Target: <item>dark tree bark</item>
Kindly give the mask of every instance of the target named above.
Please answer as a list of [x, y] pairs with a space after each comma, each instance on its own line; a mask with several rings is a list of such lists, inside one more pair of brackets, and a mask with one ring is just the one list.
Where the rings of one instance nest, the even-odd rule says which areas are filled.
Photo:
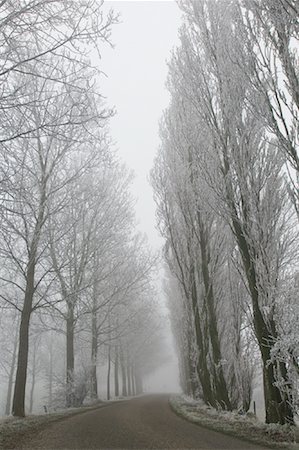
[[36, 355], [34, 351], [33, 361], [32, 372], [30, 395], [29, 410], [30, 414], [32, 413], [33, 409], [34, 397], [34, 393], [36, 377]]
[[198, 356], [197, 371], [198, 375], [201, 385], [204, 399], [205, 403], [209, 404], [215, 407], [217, 406], [215, 400], [211, 384], [211, 375], [207, 364], [208, 360], [208, 349], [206, 345], [207, 339], [204, 339], [204, 337], [201, 325], [198, 308], [198, 300], [197, 293], [196, 282], [194, 274], [194, 268], [192, 267], [190, 276], [191, 292], [191, 297], [193, 316], [196, 341], [198, 352]]
[[[221, 363], [222, 358], [215, 306], [215, 302], [213, 282], [209, 269], [211, 260], [210, 253], [210, 238], [208, 231], [203, 222], [200, 211], [196, 210], [197, 224], [197, 240], [199, 241], [200, 263], [200, 267], [196, 269], [194, 263], [191, 269], [192, 285], [192, 296], [193, 310], [197, 317], [195, 322], [199, 321], [197, 302], [196, 281], [195, 270], [199, 270], [201, 275], [199, 278], [203, 280], [204, 291], [203, 306], [204, 311], [202, 329], [202, 334], [200, 331], [200, 324], [195, 323], [197, 337], [197, 341], [200, 355], [199, 359], [201, 368], [205, 363], [203, 358], [207, 359], [209, 343], [211, 343], [210, 355], [211, 361], [211, 367], [203, 367], [203, 373], [200, 378], [201, 384], [203, 379], [204, 385], [202, 385], [204, 395], [208, 400], [209, 403], [216, 407], [220, 406], [225, 409], [232, 410], [229, 394]], [[191, 169], [192, 168], [193, 156], [189, 148], [188, 157]], [[195, 176], [192, 169], [189, 177], [193, 186], [194, 184]], [[192, 259], [192, 252], [190, 252], [192, 241], [187, 246]], [[208, 381], [208, 374], [213, 380]], [[187, 224], [188, 220], [184, 215]], [[200, 334], [202, 342], [199, 342], [200, 338]], [[193, 239], [195, 234], [193, 230]], [[196, 185], [194, 189], [196, 192]]]
[[122, 383], [122, 396], [126, 397], [127, 395], [127, 383], [126, 370], [123, 351], [122, 345], [120, 345], [120, 361], [121, 365]]
[[75, 397], [73, 389], [74, 377], [74, 327], [75, 323], [74, 314], [73, 304], [70, 300], [67, 304], [68, 308], [67, 316], [66, 321], [66, 383], [67, 387], [66, 398], [66, 406], [71, 407], [75, 405]]
[[13, 382], [13, 378], [15, 370], [18, 342], [18, 337], [17, 332], [14, 340], [14, 344], [12, 357], [9, 374], [7, 391], [6, 404], [5, 411], [5, 415], [9, 415], [11, 412], [11, 401]]
[[110, 400], [111, 397], [110, 392], [110, 383], [111, 365], [111, 348], [109, 343], [108, 350], [108, 361], [107, 378], [107, 400]]
[[196, 398], [196, 394], [198, 387], [198, 383], [197, 385], [198, 378], [196, 379], [197, 376], [196, 371], [196, 366], [195, 368], [192, 359], [193, 359], [192, 348], [192, 331], [188, 326], [186, 340], [187, 338], [187, 353], [184, 357], [185, 361], [184, 360], [185, 369], [186, 385], [187, 395], [191, 396], [192, 398]]
[[94, 309], [92, 313], [92, 332], [91, 353], [91, 359], [92, 365], [91, 372], [90, 389], [90, 393], [92, 398], [98, 398], [97, 376], [97, 357], [98, 349], [97, 328], [97, 321], [96, 310]]
[[130, 371], [131, 387], [131, 392], [133, 396], [136, 395], [136, 392], [134, 380], [134, 366], [135, 365], [131, 364]]
[[48, 401], [50, 409], [52, 409], [53, 399], [53, 350], [52, 333], [50, 339], [49, 359], [49, 388]]
[[294, 415], [288, 398], [281, 393], [279, 389], [275, 384], [276, 380], [275, 374], [277, 371], [284, 381], [287, 382], [287, 369], [285, 363], [282, 362], [278, 364], [272, 362], [271, 357], [271, 349], [278, 336], [274, 320], [266, 321], [259, 306], [259, 295], [255, 263], [254, 249], [250, 248], [246, 240], [246, 230], [242, 228], [231, 196], [229, 196], [232, 215], [232, 222], [233, 228], [241, 255], [251, 297], [253, 310], [253, 320], [255, 332], [262, 358], [263, 366], [264, 395], [266, 414], [266, 423], [294, 424]]
[[38, 371], [37, 364], [38, 364], [37, 357], [37, 349], [40, 343], [40, 337], [36, 337], [34, 340], [33, 346], [32, 359], [32, 363], [31, 384], [30, 392], [29, 407], [29, 411], [31, 414], [33, 410], [34, 396], [34, 392], [36, 381], [37, 369]]
[[27, 375], [29, 342], [29, 328], [34, 291], [35, 263], [35, 252], [30, 259], [27, 271], [27, 279], [23, 310], [21, 314], [21, 320], [19, 334], [19, 347], [17, 367], [12, 411], [14, 416], [25, 417], [25, 395]]
[[119, 395], [119, 360], [118, 347], [116, 344], [115, 349], [115, 356], [114, 375], [114, 391], [115, 397], [118, 397]]
[[207, 313], [209, 337], [211, 343], [213, 359], [213, 366], [216, 402], [224, 409], [231, 410], [232, 406], [229, 397], [228, 390], [221, 363], [222, 357], [221, 352], [219, 335], [217, 325], [217, 319], [215, 309], [215, 302], [213, 284], [209, 271], [210, 257], [208, 239], [206, 231], [198, 213], [198, 219], [200, 238], [201, 262], [201, 269], [205, 292], [205, 302]]
[[42, 227], [44, 223], [44, 219], [46, 202], [46, 179], [43, 172], [41, 187], [41, 194], [37, 218], [32, 240], [29, 247], [28, 262], [26, 273], [26, 282], [24, 302], [21, 314], [21, 318], [19, 334], [19, 347], [17, 367], [12, 411], [14, 416], [25, 417], [25, 395], [27, 375], [29, 342], [29, 328], [33, 302], [33, 298], [35, 290], [35, 271], [36, 267], [37, 251], [40, 239]]
[[127, 354], [126, 363], [127, 381], [127, 390], [128, 396], [131, 396], [132, 394], [131, 384], [130, 361], [128, 356]]

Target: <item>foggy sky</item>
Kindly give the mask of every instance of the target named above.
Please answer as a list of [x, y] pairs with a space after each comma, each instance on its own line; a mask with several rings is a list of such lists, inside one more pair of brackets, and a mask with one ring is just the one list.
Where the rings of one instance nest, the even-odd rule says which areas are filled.
[[178, 31], [181, 13], [175, 1], [108, 1], [104, 3], [106, 11], [111, 8], [121, 13], [121, 23], [113, 27], [112, 34], [113, 49], [107, 47], [103, 48], [102, 55], [101, 68], [108, 76], [100, 82], [102, 91], [107, 98], [108, 106], [115, 106], [117, 113], [111, 121], [111, 134], [121, 157], [130, 169], [134, 169], [135, 177], [132, 188], [133, 197], [137, 198], [136, 213], [140, 230], [147, 234], [150, 245], [156, 249], [162, 245], [162, 240], [155, 229], [155, 206], [153, 200], [152, 190], [147, 180], [156, 153], [159, 145], [158, 124], [164, 108], [168, 106], [169, 96], [165, 86], [168, 71], [166, 61], [170, 59], [171, 50], [178, 42]]
[[[112, 137], [115, 142], [120, 156], [129, 168], [133, 169], [135, 177], [132, 186], [132, 193], [136, 201], [136, 215], [138, 222], [138, 228], [147, 235], [149, 244], [155, 250], [161, 248], [163, 241], [155, 227], [155, 208], [152, 189], [148, 181], [149, 173], [159, 146], [159, 123], [163, 110], [167, 107], [170, 98], [165, 86], [168, 71], [167, 62], [170, 58], [172, 49], [178, 44], [178, 32], [181, 14], [177, 4], [173, 1], [108, 1], [104, 4], [106, 12], [111, 8], [121, 14], [120, 23], [112, 28], [112, 40], [115, 49], [105, 47], [102, 51], [101, 69], [107, 74], [107, 78], [103, 78], [101, 84], [102, 93], [107, 97], [107, 104], [116, 108], [117, 113], [111, 121], [110, 128]], [[178, 390], [178, 368], [175, 356], [173, 356], [172, 361], [168, 362], [146, 381], [146, 390], [163, 391], [173, 391]], [[163, 292], [160, 287], [160, 307], [164, 310]], [[170, 330], [168, 330], [169, 351], [173, 353]], [[160, 286], [161, 280], [156, 281]]]

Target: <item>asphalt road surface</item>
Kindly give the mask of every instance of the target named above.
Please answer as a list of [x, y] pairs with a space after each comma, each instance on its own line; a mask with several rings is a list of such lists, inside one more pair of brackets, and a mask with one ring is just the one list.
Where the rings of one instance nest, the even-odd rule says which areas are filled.
[[40, 449], [166, 449], [210, 449], [261, 450], [263, 448], [243, 441], [193, 424], [177, 416], [168, 405], [168, 396], [152, 395], [115, 403], [68, 418], [50, 425], [45, 429], [25, 443], [21, 448]]

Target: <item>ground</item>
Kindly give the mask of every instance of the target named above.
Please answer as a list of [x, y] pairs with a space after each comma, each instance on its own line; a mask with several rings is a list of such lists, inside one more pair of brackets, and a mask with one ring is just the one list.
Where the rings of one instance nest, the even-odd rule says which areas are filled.
[[182, 449], [187, 448], [213, 450], [227, 449], [238, 450], [266, 450], [266, 447], [259, 446], [197, 425], [189, 422], [175, 414], [169, 404], [169, 396], [153, 395], [136, 398], [126, 401], [112, 403], [100, 406], [76, 415], [66, 417], [61, 420], [43, 425], [38, 432], [37, 428], [33, 433], [28, 432], [18, 437], [16, 433], [14, 440], [7, 441], [8, 445], [2, 448], [35, 449], [117, 449]]

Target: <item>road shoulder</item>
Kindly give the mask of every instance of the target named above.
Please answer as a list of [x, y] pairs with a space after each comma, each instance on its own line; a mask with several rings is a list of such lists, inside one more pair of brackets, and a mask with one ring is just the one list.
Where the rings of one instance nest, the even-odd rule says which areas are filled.
[[5, 449], [14, 449], [19, 447], [22, 442], [26, 440], [34, 434], [36, 434], [42, 431], [53, 423], [61, 421], [80, 414], [83, 414], [90, 411], [106, 407], [116, 402], [104, 402], [100, 401], [92, 405], [69, 409], [64, 410], [57, 412], [39, 415], [30, 415], [23, 418], [18, 418], [10, 416], [0, 422], [0, 450]]
[[293, 427], [276, 425], [267, 425], [259, 422], [254, 417], [242, 416], [236, 413], [220, 412], [208, 407], [202, 403], [184, 396], [173, 396], [169, 398], [169, 405], [175, 413], [181, 417], [191, 422], [209, 429], [223, 433], [243, 440], [252, 443], [265, 446], [274, 449], [278, 449], [299, 450], [299, 446], [295, 441], [295, 433]]

